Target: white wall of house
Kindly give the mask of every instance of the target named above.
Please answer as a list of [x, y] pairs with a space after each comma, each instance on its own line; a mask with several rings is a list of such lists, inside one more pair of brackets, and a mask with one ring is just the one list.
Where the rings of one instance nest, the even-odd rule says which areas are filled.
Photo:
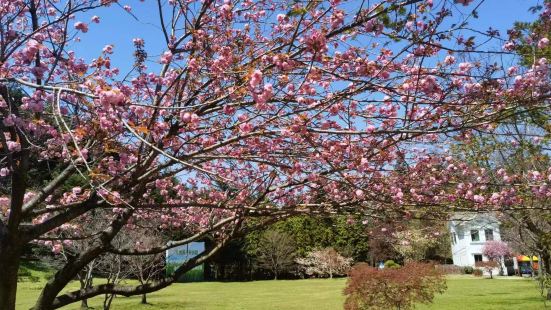
[[[501, 237], [499, 228], [500, 224], [494, 216], [490, 214], [456, 214], [449, 223], [451, 239], [452, 255], [454, 265], [461, 266], [469, 266], [474, 267], [476, 260], [488, 261], [488, 258], [482, 254], [482, 249], [486, 241], [491, 240], [501, 241]], [[499, 269], [496, 269], [494, 274], [497, 274]]]

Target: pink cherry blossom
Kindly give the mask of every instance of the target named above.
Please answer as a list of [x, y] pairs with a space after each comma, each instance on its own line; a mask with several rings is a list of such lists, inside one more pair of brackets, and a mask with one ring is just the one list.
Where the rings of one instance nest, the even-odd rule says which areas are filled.
[[514, 42], [510, 41], [508, 41], [503, 45], [503, 49], [506, 51], [512, 51], [515, 47], [516, 46]]
[[467, 6], [472, 2], [475, 0], [454, 0], [455, 3], [462, 4], [463, 6]]
[[0, 171], [0, 177], [4, 177], [8, 175], [9, 175], [9, 169], [7, 168], [1, 168]]
[[11, 152], [16, 152], [21, 151], [21, 144], [19, 142], [13, 141], [12, 142], [11, 140], [6, 142], [8, 149]]
[[61, 252], [63, 248], [62, 244], [57, 243], [52, 246], [52, 251], [54, 254], [58, 254], [61, 253]]
[[549, 44], [549, 39], [547, 38], [543, 38], [539, 40], [537, 45], [538, 47], [538, 48], [542, 49], [548, 46]]
[[75, 29], [82, 31], [84, 33], [88, 32], [88, 25], [86, 23], [82, 22], [76, 22], [74, 25]]
[[250, 79], [249, 83], [250, 87], [255, 88], [259, 85], [261, 84], [263, 75], [261, 71], [259, 70], [255, 70], [251, 76]]
[[126, 100], [124, 95], [120, 90], [116, 89], [112, 90], [104, 91], [102, 91], [99, 96], [102, 103], [102, 104], [109, 105], [115, 105], [122, 104]]
[[167, 64], [171, 62], [173, 57], [173, 54], [169, 51], [165, 51], [161, 56], [160, 62], [163, 64]]

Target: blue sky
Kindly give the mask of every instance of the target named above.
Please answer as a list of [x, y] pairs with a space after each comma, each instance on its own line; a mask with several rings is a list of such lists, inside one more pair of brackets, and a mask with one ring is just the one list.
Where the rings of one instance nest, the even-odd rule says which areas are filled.
[[[527, 11], [529, 8], [543, 2], [536, 0], [485, 0], [480, 7], [479, 12], [479, 20], [473, 20], [473, 25], [486, 27], [490, 26], [497, 29], [505, 30], [511, 26], [513, 21], [529, 21], [534, 19], [534, 15]], [[473, 8], [472, 4], [466, 8]], [[473, 4], [478, 2], [474, 1]]]
[[[140, 37], [144, 39], [151, 60], [156, 61], [165, 48], [165, 42], [159, 26], [156, 1], [152, 0], [147, 0], [143, 2], [136, 0], [119, 1], [121, 5], [131, 5], [133, 14], [140, 20], [137, 20], [117, 5], [77, 15], [74, 21], [82, 21], [90, 24], [90, 30], [86, 34], [79, 33], [83, 41], [73, 46], [78, 55], [88, 60], [98, 57], [103, 47], [108, 44], [115, 44], [115, 54], [111, 56], [112, 66], [120, 68], [124, 75], [133, 63], [133, 49], [132, 38]], [[535, 17], [527, 10], [543, 0], [484, 0], [478, 11], [479, 19], [469, 19], [473, 28], [486, 30], [490, 27], [500, 30], [503, 35], [514, 21], [530, 21]], [[94, 14], [101, 17], [101, 24], [90, 23], [90, 19]], [[461, 7], [464, 12], [470, 12], [478, 1], [465, 8]], [[348, 5], [353, 5], [355, 1], [360, 2], [359, 0], [351, 0]], [[151, 69], [155, 64], [149, 63]]]

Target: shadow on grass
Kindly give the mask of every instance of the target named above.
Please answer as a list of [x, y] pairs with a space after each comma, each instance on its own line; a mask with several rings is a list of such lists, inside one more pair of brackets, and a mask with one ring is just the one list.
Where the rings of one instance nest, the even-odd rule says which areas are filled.
[[21, 265], [22, 268], [26, 268], [31, 269], [36, 271], [45, 272], [51, 272], [52, 270], [53, 269], [49, 266], [39, 261], [34, 261], [28, 260], [22, 262]]

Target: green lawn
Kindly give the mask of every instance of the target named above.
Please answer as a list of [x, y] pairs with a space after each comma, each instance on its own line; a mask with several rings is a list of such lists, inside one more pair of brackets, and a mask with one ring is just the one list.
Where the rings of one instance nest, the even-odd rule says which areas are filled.
[[[495, 309], [516, 309], [520, 310], [545, 309], [544, 299], [540, 295], [536, 282], [532, 279], [528, 279], [508, 277], [495, 279], [477, 278], [470, 276], [454, 276], [448, 278], [447, 284], [448, 290], [443, 294], [436, 297], [433, 304], [429, 305], [421, 305], [416, 309], [447, 310], [461, 310], [482, 309], [486, 310]], [[547, 308], [551, 309], [551, 303]]]
[[[341, 293], [345, 283], [345, 279], [312, 279], [310, 280], [287, 280], [221, 283], [215, 282], [176, 284], [166, 289], [148, 296], [148, 300], [152, 305], [139, 306], [139, 297], [118, 297], [114, 302], [113, 309], [129, 310], [186, 309], [237, 309], [260, 309], [264, 310], [277, 309], [342, 309], [344, 298]], [[435, 303], [429, 306], [421, 305], [416, 309], [459, 309], [463, 310], [480, 309], [544, 309], [544, 304], [534, 281], [527, 279], [484, 279], [467, 276], [453, 276], [448, 279], [448, 289], [446, 293], [436, 298]], [[39, 292], [40, 283], [22, 282], [18, 294], [18, 300], [17, 309], [29, 309]], [[101, 309], [101, 300], [97, 298], [90, 303], [97, 309]], [[78, 309], [78, 305], [64, 308], [65, 309]], [[76, 287], [75, 283], [72, 288]]]

